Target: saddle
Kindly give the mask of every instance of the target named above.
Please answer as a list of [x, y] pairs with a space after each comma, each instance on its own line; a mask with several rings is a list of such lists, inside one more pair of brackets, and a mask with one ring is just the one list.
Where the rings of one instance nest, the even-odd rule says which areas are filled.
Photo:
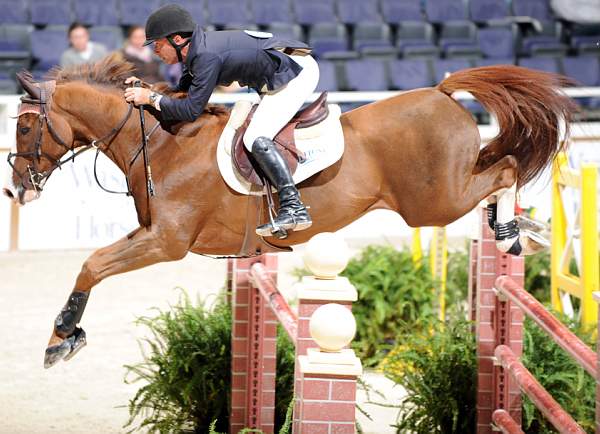
[[[295, 147], [294, 130], [296, 129], [307, 128], [315, 125], [326, 119], [329, 113], [327, 102], [327, 92], [323, 92], [318, 99], [302, 110], [297, 113], [285, 127], [281, 129], [274, 139], [277, 148], [288, 164], [291, 174], [294, 174], [298, 164], [305, 156]], [[232, 151], [231, 153], [234, 165], [240, 175], [253, 184], [262, 185], [261, 176], [257, 172], [253, 163], [251, 154], [244, 145], [243, 140], [244, 133], [245, 133], [257, 107], [255, 104], [243, 124], [236, 131], [232, 144]]]

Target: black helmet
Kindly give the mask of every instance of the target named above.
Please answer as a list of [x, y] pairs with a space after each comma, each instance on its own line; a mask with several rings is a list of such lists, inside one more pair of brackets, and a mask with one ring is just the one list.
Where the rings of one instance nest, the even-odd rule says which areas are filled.
[[148, 45], [158, 39], [160, 39], [176, 33], [190, 33], [195, 30], [196, 24], [189, 12], [182, 7], [176, 4], [169, 4], [161, 7], [152, 13], [147, 20], [145, 28], [146, 38], [144, 45]]

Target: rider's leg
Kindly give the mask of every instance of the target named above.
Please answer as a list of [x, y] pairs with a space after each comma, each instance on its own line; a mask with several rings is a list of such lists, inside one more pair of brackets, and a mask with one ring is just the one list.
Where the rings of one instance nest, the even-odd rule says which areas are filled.
[[[299, 75], [282, 88], [264, 95], [244, 136], [244, 145], [252, 154], [263, 173], [275, 187], [278, 191], [280, 204], [278, 214], [274, 221], [276, 227], [290, 230], [300, 230], [308, 228], [312, 222], [306, 208], [301, 201], [287, 164], [276, 148], [273, 139], [280, 130], [288, 123], [314, 91], [318, 83], [319, 75], [318, 66], [315, 60], [310, 56], [290, 56], [303, 68]], [[264, 236], [271, 236], [274, 228], [270, 223], [257, 228], [257, 234]]]
[[264, 236], [271, 236], [274, 229], [279, 228], [290, 230], [302, 230], [311, 226], [312, 221], [304, 204], [301, 202], [299, 193], [295, 185], [286, 162], [276, 148], [273, 141], [265, 137], [259, 137], [253, 142], [252, 154], [264, 174], [277, 189], [279, 197], [279, 208], [278, 213], [274, 221], [274, 228], [270, 223], [259, 226], [256, 230], [257, 234]]

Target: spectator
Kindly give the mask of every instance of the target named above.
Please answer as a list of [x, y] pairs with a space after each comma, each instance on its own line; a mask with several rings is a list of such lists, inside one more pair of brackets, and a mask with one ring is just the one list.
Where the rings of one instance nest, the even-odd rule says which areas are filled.
[[68, 36], [70, 47], [61, 56], [60, 63], [61, 67], [81, 64], [86, 63], [94, 63], [107, 55], [107, 51], [104, 45], [89, 41], [89, 33], [86, 27], [79, 23], [74, 23], [69, 27]]
[[130, 62], [135, 65], [135, 75], [145, 81], [152, 83], [166, 80], [160, 70], [161, 64], [154, 56], [151, 48], [143, 45], [146, 39], [145, 29], [140, 26], [133, 26], [129, 31], [128, 38], [121, 52], [125, 60]]

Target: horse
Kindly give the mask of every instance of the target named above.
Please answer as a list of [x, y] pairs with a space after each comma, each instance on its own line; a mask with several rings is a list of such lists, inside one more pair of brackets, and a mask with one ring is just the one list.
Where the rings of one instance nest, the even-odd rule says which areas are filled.
[[[372, 210], [387, 209], [399, 213], [410, 227], [444, 226], [460, 218], [486, 198], [521, 187], [535, 178], [566, 145], [561, 139], [561, 124], [568, 128], [577, 106], [559, 89], [568, 82], [565, 77], [512, 65], [472, 68], [452, 73], [435, 87], [412, 90], [343, 113], [340, 118], [346, 148], [341, 160], [299, 184], [301, 195], [311, 209], [314, 225], [305, 231], [291, 233], [287, 239], [270, 239], [259, 247], [262, 252], [307, 242], [316, 233], [337, 231]], [[36, 84], [30, 74], [17, 76], [28, 95], [23, 98], [16, 129], [16, 152], [8, 156], [13, 170], [4, 194], [21, 205], [38, 197], [47, 178], [69, 152], [94, 145], [127, 175], [140, 226], [113, 244], [96, 250], [83, 264], [70, 295], [55, 322], [43, 361], [46, 369], [63, 359], [68, 360], [85, 344], [85, 335], [79, 324], [91, 289], [105, 278], [158, 263], [182, 259], [188, 252], [211, 255], [237, 255], [247, 241], [248, 215], [258, 212], [248, 197], [229, 188], [220, 175], [215, 158], [218, 139], [230, 116], [228, 108], [209, 105], [195, 122], [180, 124], [174, 129], [157, 128], [147, 144], [156, 195], [149, 200], [145, 168], [140, 158], [129, 166], [141, 143], [140, 125], [123, 97], [124, 79], [132, 74], [132, 65], [110, 56], [95, 64], [53, 70], [47, 80]], [[456, 91], [469, 91], [499, 122], [499, 134], [480, 150], [481, 140], [476, 122], [468, 110], [451, 96]], [[147, 115], [149, 130], [159, 122], [159, 116]], [[264, 208], [259, 214], [266, 219]]]

